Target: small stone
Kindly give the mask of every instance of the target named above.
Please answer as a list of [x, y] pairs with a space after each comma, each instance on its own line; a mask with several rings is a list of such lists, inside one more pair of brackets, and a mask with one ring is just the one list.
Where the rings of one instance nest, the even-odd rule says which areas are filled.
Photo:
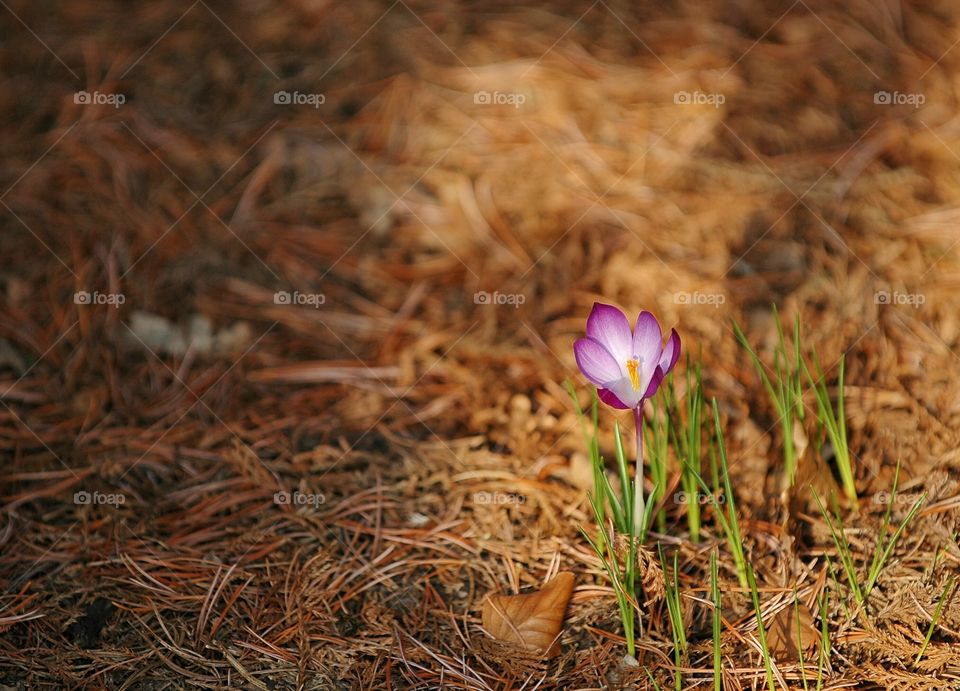
[[408, 515], [407, 525], [417, 528], [427, 525], [430, 521], [429, 517], [419, 512], [415, 512]]

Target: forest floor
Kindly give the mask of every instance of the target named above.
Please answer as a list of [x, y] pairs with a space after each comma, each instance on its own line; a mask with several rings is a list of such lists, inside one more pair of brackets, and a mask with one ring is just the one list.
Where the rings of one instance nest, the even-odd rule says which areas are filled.
[[[0, 8], [0, 118], [0, 585], [0, 689], [649, 688], [674, 688], [673, 646], [663, 601], [645, 601], [638, 669], [623, 665], [623, 633], [612, 589], [579, 527], [590, 529], [591, 471], [565, 379], [590, 396], [571, 351], [595, 300], [653, 312], [703, 364], [705, 393], [718, 401], [748, 558], [756, 569], [765, 626], [800, 599], [829, 630], [831, 653], [823, 688], [960, 689], [960, 596], [951, 593], [923, 656], [916, 658], [960, 557], [960, 355], [960, 118], [960, 7], [920, 2], [668, 2], [442, 3], [423, 0], [149, 3], [11, 3]], [[847, 417], [860, 503], [839, 507], [858, 570], [866, 573], [888, 508], [895, 527], [925, 491], [923, 506], [896, 544], [865, 607], [854, 609], [845, 578], [829, 574], [838, 552], [809, 489], [826, 496], [838, 486], [809, 414], [797, 485], [785, 489], [778, 418], [731, 328], [735, 318], [767, 360], [775, 337], [771, 303], [790, 321], [802, 317], [804, 346], [817, 347], [829, 379], [845, 353]], [[738, 584], [730, 549], [707, 508], [701, 542], [688, 539], [684, 503], [668, 496], [664, 529], [650, 536], [676, 561], [689, 647], [680, 666], [684, 688], [713, 688], [709, 557], [718, 550], [723, 597], [722, 663], [725, 689], [765, 686], [752, 603]], [[487, 594], [529, 592], [560, 571], [576, 576], [557, 658], [524, 656], [491, 640], [480, 624]], [[777, 685], [816, 687], [795, 661], [775, 654]], [[601, 443], [611, 442], [617, 411], [600, 411]], [[900, 462], [900, 494], [889, 495]]]

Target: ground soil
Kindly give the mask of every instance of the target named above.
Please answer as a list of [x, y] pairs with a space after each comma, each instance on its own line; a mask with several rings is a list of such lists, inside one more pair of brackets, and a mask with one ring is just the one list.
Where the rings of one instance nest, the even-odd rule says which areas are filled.
[[[823, 688], [960, 689], [960, 609], [950, 600], [920, 661], [915, 661], [940, 598], [960, 559], [958, 318], [960, 7], [946, 2], [555, 2], [550, 4], [327, 1], [80, 2], [12, 2], [0, 11], [0, 228], [0, 689], [648, 688], [673, 688], [673, 646], [663, 602], [646, 600], [638, 669], [623, 666], [624, 643], [613, 593], [578, 526], [588, 526], [591, 477], [565, 378], [589, 399], [571, 350], [594, 300], [650, 311], [681, 333], [685, 352], [702, 359], [706, 391], [720, 409], [748, 553], [757, 571], [767, 625], [798, 598], [812, 606], [826, 591], [832, 653]], [[846, 354], [848, 417], [860, 505], [839, 507], [862, 574], [870, 563], [898, 461], [902, 488], [891, 509], [894, 526], [924, 491], [924, 508], [904, 532], [864, 610], [856, 612], [844, 576], [828, 574], [837, 551], [809, 492], [838, 488], [811, 411], [797, 436], [807, 440], [796, 487], [785, 487], [777, 417], [730, 327], [735, 317], [766, 359], [774, 343], [773, 303], [787, 320], [802, 317], [804, 345], [818, 349], [829, 380]], [[683, 688], [712, 688], [708, 555], [718, 548], [724, 592], [724, 687], [759, 688], [764, 682], [750, 600], [738, 589], [730, 550], [707, 510], [702, 542], [689, 541], [683, 504], [668, 497], [666, 528], [650, 537], [678, 560], [690, 649], [682, 665]], [[485, 595], [530, 591], [561, 569], [577, 576], [558, 657], [545, 661], [491, 640], [480, 627]], [[803, 689], [799, 664], [780, 656], [776, 683]], [[600, 417], [604, 456], [612, 458], [611, 430], [618, 413], [604, 408]]]

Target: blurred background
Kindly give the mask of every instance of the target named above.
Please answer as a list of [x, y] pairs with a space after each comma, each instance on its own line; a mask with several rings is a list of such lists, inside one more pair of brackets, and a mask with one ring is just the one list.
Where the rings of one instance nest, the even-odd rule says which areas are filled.
[[[486, 591], [535, 584], [556, 558], [587, 563], [579, 534], [591, 476], [563, 380], [578, 382], [571, 348], [595, 299], [654, 314], [681, 333], [687, 353], [703, 358], [707, 391], [721, 403], [745, 511], [759, 521], [786, 522], [775, 472], [775, 418], [729, 327], [734, 316], [763, 348], [775, 337], [770, 306], [803, 318], [805, 342], [816, 346], [828, 371], [846, 352], [850, 426], [862, 493], [888, 489], [898, 458], [907, 487], [925, 487], [934, 501], [957, 495], [960, 179], [958, 7], [949, 2], [618, 2], [249, 1], [250, 2], [2, 2], [0, 10], [0, 545], [0, 684], [12, 688], [381, 688], [381, 684], [496, 688], [499, 679], [478, 649], [477, 602]], [[577, 590], [571, 634], [576, 650], [598, 649], [553, 679], [559, 687], [596, 683], [596, 665], [617, 657], [615, 644], [593, 632], [616, 627], [612, 603]], [[862, 675], [882, 681], [889, 650], [850, 649]], [[954, 508], [923, 524], [953, 546], [960, 515]], [[829, 472], [812, 468], [806, 480], [830, 484]]]

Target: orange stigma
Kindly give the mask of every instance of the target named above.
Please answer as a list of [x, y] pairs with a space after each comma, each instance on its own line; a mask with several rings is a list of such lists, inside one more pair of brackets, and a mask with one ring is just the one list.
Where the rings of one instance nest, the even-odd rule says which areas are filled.
[[632, 387], [636, 391], [640, 391], [639, 368], [640, 364], [638, 358], [632, 358], [626, 362], [626, 365]]

